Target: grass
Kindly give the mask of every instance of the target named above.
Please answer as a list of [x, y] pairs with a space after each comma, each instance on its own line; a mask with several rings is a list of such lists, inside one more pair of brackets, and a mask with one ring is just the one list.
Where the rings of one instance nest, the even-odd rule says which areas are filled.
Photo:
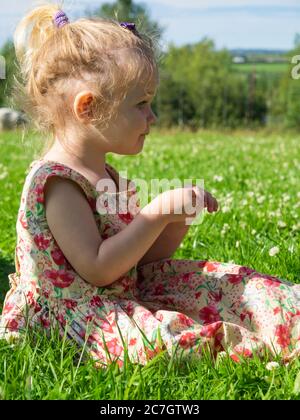
[[[130, 179], [143, 178], [149, 181], [155, 178], [205, 179], [205, 189], [216, 195], [222, 209], [215, 215], [206, 214], [201, 225], [192, 226], [182, 245], [174, 254], [174, 258], [205, 259], [236, 263], [253, 267], [260, 272], [269, 273], [294, 282], [300, 282], [300, 225], [299, 220], [300, 198], [299, 176], [300, 164], [300, 135], [291, 134], [256, 132], [212, 132], [184, 133], [175, 131], [162, 133], [155, 132], [147, 138], [143, 153], [137, 156], [108, 155], [108, 161], [120, 171], [126, 170]], [[275, 371], [266, 370], [266, 360], [249, 359], [236, 363], [228, 358], [220, 359], [214, 364], [208, 354], [201, 360], [180, 360], [168, 357], [163, 353], [144, 367], [127, 362], [121, 369], [115, 363], [105, 370], [96, 370], [91, 360], [81, 360], [79, 351], [68, 342], [60, 340], [55, 330], [50, 338], [37, 331], [29, 331], [20, 344], [11, 344], [0, 340], [0, 399], [7, 399], [171, 399], [300, 399], [300, 361], [296, 360], [287, 366], [281, 364]], [[0, 299], [1, 305], [8, 287], [7, 275], [14, 271], [15, 223], [26, 170], [30, 162], [35, 159], [41, 146], [39, 139], [31, 134], [22, 145], [20, 132], [0, 134], [1, 157], [0, 166], [0, 192], [1, 196], [0, 215]], [[279, 248], [279, 253], [272, 257], [268, 251], [275, 246]]]
[[258, 73], [275, 73], [280, 74], [285, 73], [287, 72], [290, 65], [289, 63], [245, 63], [243, 64], [235, 64], [233, 67], [235, 70], [248, 73], [255, 71]]

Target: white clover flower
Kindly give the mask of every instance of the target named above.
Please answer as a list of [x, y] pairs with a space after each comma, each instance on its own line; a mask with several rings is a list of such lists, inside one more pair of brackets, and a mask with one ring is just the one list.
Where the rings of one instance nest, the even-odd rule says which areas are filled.
[[278, 227], [283, 228], [285, 228], [287, 226], [285, 222], [281, 220], [279, 221], [278, 222]]
[[269, 255], [273, 257], [274, 256], [278, 254], [280, 250], [278, 246], [274, 246], [276, 247], [272, 247], [269, 251]]
[[8, 172], [6, 171], [4, 171], [4, 172], [0, 174], [0, 180], [1, 180], [5, 179], [8, 175]]
[[291, 196], [289, 194], [285, 193], [285, 195], [284, 193], [282, 197], [283, 201], [287, 201], [291, 199]]
[[239, 248], [240, 244], [240, 241], [236, 241], [236, 248]]
[[252, 229], [251, 234], [254, 236], [257, 232], [255, 229]]
[[222, 182], [223, 181], [223, 177], [218, 175], [215, 175], [213, 179], [215, 180], [213, 181]]
[[298, 222], [298, 223], [292, 226], [292, 230], [295, 231], [300, 230], [300, 222]]
[[266, 369], [270, 371], [274, 370], [278, 368], [280, 366], [278, 362], [270, 362], [266, 364]]
[[258, 197], [257, 198], [257, 202], [260, 204], [264, 202], [265, 200], [265, 196], [260, 196]]
[[221, 209], [222, 213], [228, 213], [230, 211], [230, 207], [225, 205], [226, 206], [222, 206]]
[[230, 228], [229, 224], [225, 223], [223, 226], [221, 233], [222, 236], [224, 236]]

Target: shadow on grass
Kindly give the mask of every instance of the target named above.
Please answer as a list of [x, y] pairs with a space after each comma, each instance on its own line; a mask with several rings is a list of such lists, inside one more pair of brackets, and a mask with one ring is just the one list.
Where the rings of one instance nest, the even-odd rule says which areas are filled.
[[0, 258], [0, 309], [2, 309], [2, 305], [7, 291], [8, 291], [9, 287], [9, 283], [8, 274], [15, 272], [15, 267], [12, 259], [11, 261], [3, 258]]

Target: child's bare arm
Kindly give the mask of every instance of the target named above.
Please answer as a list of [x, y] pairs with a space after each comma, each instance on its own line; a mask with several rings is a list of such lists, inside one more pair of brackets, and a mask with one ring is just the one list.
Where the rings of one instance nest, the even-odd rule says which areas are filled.
[[174, 223], [169, 223], [165, 228], [160, 235], [139, 262], [138, 265], [139, 266], [162, 259], [167, 258], [171, 258], [178, 248], [184, 239], [191, 225], [185, 225], [185, 223], [176, 222]]
[[126, 228], [117, 234], [103, 241], [101, 237], [92, 212], [83, 192], [77, 184], [72, 181], [59, 177], [50, 177], [45, 186], [45, 198], [46, 216], [49, 227], [58, 245], [69, 262], [82, 278], [94, 285], [100, 287], [107, 286], [112, 283], [135, 266], [155, 241], [164, 229], [167, 223], [166, 219], [148, 213], [145, 207]]

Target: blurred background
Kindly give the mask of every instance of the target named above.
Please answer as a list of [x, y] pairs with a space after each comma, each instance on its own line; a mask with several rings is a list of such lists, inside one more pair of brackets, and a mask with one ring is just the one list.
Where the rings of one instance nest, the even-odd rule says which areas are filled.
[[[300, 53], [300, 35], [297, 31], [299, 27], [300, 9], [299, 1], [257, 0], [147, 0], [141, 1], [126, 0], [106, 1], [86, 0], [76, 1], [64, 1], [64, 9], [71, 20], [86, 16], [117, 17], [119, 21], [134, 21], [140, 31], [153, 36], [157, 42], [160, 53], [159, 65], [161, 78], [159, 90], [152, 107], [158, 118], [158, 127], [165, 128], [177, 127], [189, 129], [193, 131], [203, 128], [258, 128], [263, 127], [293, 129], [300, 127], [300, 80], [292, 77], [292, 70], [296, 65], [291, 58]], [[0, 20], [0, 108], [11, 107], [10, 96], [14, 75], [17, 71], [13, 42], [13, 31], [23, 15], [39, 3], [38, 1], [15, 0], [2, 5]], [[22, 116], [27, 110], [14, 110], [22, 113], [14, 118], [22, 123]]]

